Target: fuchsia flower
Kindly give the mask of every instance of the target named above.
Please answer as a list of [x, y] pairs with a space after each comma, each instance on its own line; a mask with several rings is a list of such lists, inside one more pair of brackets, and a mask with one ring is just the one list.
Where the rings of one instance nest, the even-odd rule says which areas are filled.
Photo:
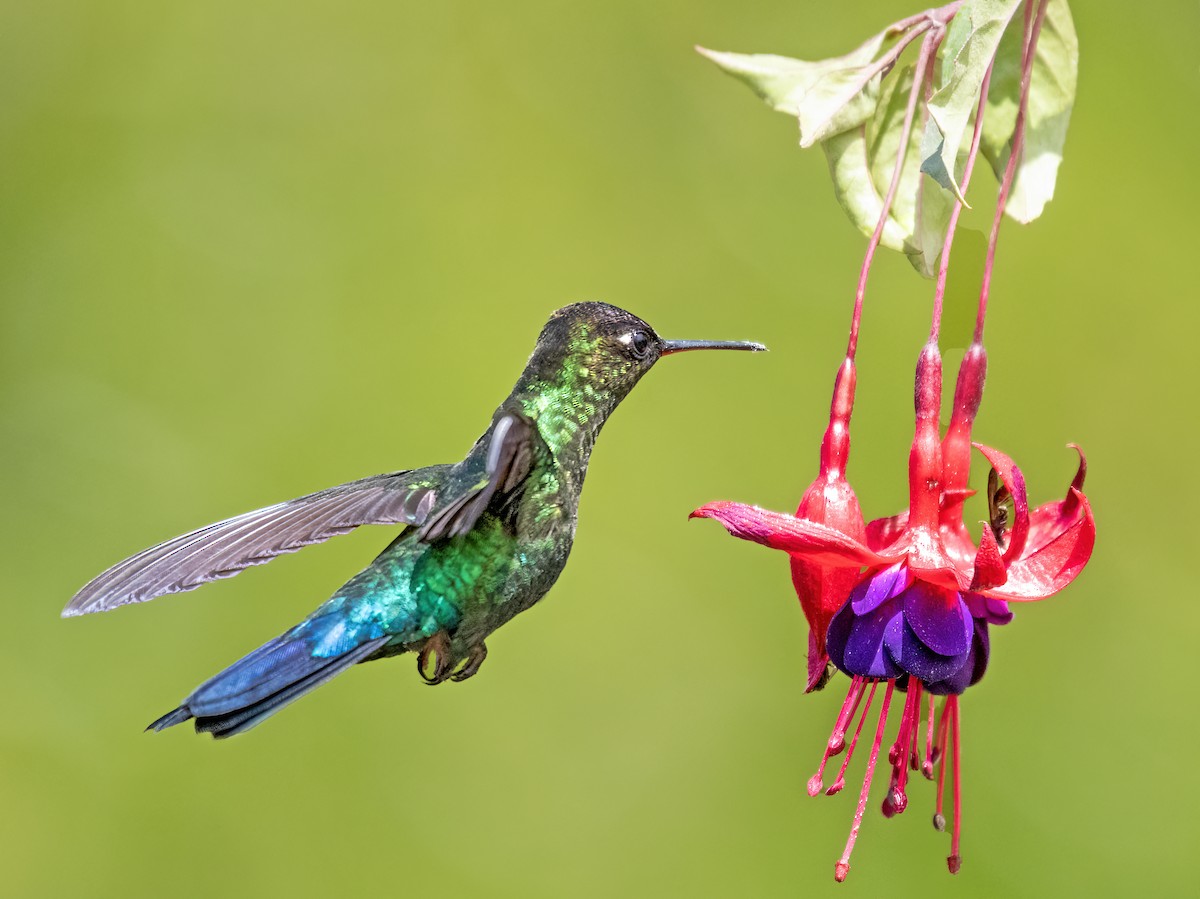
[[[852, 409], [856, 376], [853, 358], [847, 356], [836, 378], [829, 425], [822, 443], [819, 475], [804, 493], [797, 509], [796, 518], [830, 527], [860, 542], [866, 539], [864, 520], [856, 495], [845, 478], [845, 469], [849, 451], [849, 420]], [[842, 606], [858, 578], [858, 572], [853, 568], [810, 559], [802, 555], [793, 555], [790, 560], [793, 583], [809, 625], [808, 676], [807, 693], [823, 687], [831, 674], [826, 645], [826, 633], [830, 621]]]
[[[844, 880], [861, 820], [895, 688], [907, 694], [896, 738], [888, 754], [893, 773], [882, 811], [889, 817], [906, 809], [908, 771], [918, 769], [931, 779], [936, 761], [943, 759], [935, 824], [944, 829], [942, 809], [946, 759], [953, 755], [955, 815], [949, 868], [958, 870], [960, 828], [959, 695], [984, 675], [990, 652], [988, 625], [1004, 625], [1013, 619], [1007, 603], [1047, 598], [1071, 583], [1087, 563], [1094, 547], [1095, 523], [1082, 487], [1086, 468], [1084, 457], [1064, 500], [1029, 510], [1022, 472], [1003, 452], [977, 445], [1012, 498], [1012, 521], [994, 520], [984, 527], [978, 547], [971, 540], [961, 515], [969, 470], [970, 427], [981, 396], [986, 356], [978, 343], [969, 350], [960, 373], [953, 416], [944, 441], [938, 435], [942, 360], [932, 343], [922, 350], [916, 376], [916, 430], [909, 460], [910, 507], [906, 513], [858, 527], [854, 517], [859, 505], [848, 485], [825, 464], [833, 420], [823, 448], [822, 473], [808, 492], [835, 485], [816, 515], [805, 515], [806, 505], [794, 516], [731, 502], [714, 502], [695, 511], [692, 516], [717, 519], [735, 536], [788, 552], [795, 567], [811, 573], [795, 582], [809, 621], [827, 628], [809, 644], [824, 649], [835, 667], [851, 677], [851, 685], [809, 792], [819, 794], [827, 761], [845, 750], [846, 758], [827, 793], [834, 794], [844, 788], [844, 775], [881, 682], [886, 685], [854, 827], [835, 874]], [[946, 696], [940, 726], [934, 723], [934, 695]], [[930, 693], [925, 734], [921, 741], [922, 696]], [[861, 706], [858, 725], [847, 745], [846, 733]], [[800, 589], [817, 582], [816, 594]], [[838, 419], [837, 399], [830, 419]]]
[[[939, 431], [942, 367], [938, 339], [953, 236], [979, 149], [992, 66], [985, 71], [979, 91], [971, 143], [939, 257], [930, 337], [919, 356], [915, 381], [916, 425], [908, 461], [909, 508], [903, 513], [864, 524], [857, 497], [845, 477], [856, 375], [854, 359], [868, 273], [901, 179], [911, 128], [946, 22], [926, 15], [899, 23], [907, 28], [917, 21], [925, 37], [915, 66], [891, 181], [860, 270], [846, 358], [836, 377], [829, 424], [821, 448], [820, 471], [792, 516], [734, 502], [711, 502], [691, 514], [720, 521], [732, 535], [789, 553], [795, 590], [810, 626], [808, 692], [823, 686], [829, 665], [850, 676], [850, 686], [808, 793], [821, 793], [829, 759], [846, 755], [826, 793], [838, 793], [874, 702], [883, 688], [855, 817], [834, 877], [844, 881], [863, 817], [896, 690], [906, 696], [888, 756], [892, 776], [881, 807], [887, 818], [906, 810], [908, 772], [920, 770], [930, 780], [939, 771], [934, 826], [945, 830], [944, 800], [947, 770], [953, 762], [950, 872], [961, 867], [961, 717], [959, 696], [985, 675], [990, 653], [989, 627], [1007, 625], [1013, 618], [1009, 603], [1049, 598], [1072, 582], [1089, 562], [1095, 542], [1095, 524], [1083, 487], [1086, 465], [1084, 455], [1064, 499], [1030, 510], [1022, 472], [1004, 452], [971, 442], [971, 429], [981, 403], [986, 372], [983, 332], [1000, 224], [1024, 145], [1024, 125], [1037, 42], [1048, 4], [1026, 0], [1020, 94], [1010, 152], [1001, 181], [983, 273], [974, 337], [959, 370], [950, 421], [944, 435]], [[991, 465], [988, 494], [989, 516], [976, 543], [963, 520], [973, 445]], [[935, 696], [943, 696], [940, 718], [935, 715]]]

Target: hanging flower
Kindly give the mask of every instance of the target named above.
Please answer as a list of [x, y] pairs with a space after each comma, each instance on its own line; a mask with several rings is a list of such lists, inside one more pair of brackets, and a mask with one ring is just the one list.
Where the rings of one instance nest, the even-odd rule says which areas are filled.
[[[831, 406], [830, 421], [822, 443], [819, 474], [803, 495], [796, 512], [796, 518], [836, 529], [857, 540], [865, 539], [865, 526], [859, 502], [845, 475], [849, 452], [849, 421], [852, 410], [856, 377], [854, 359], [847, 357], [837, 374]], [[793, 584], [809, 625], [808, 672], [806, 693], [824, 687], [832, 673], [826, 647], [826, 633], [830, 620], [845, 602], [859, 575], [854, 569], [793, 555], [790, 560]]]
[[[829, 618], [823, 644], [833, 665], [852, 680], [817, 773], [809, 782], [810, 795], [821, 793], [827, 761], [845, 750], [846, 757], [827, 794], [838, 793], [880, 684], [885, 686], [854, 824], [834, 876], [844, 879], [862, 820], [895, 689], [907, 693], [898, 731], [888, 755], [892, 773], [882, 812], [889, 817], [907, 808], [907, 779], [910, 768], [932, 778], [936, 760], [942, 760], [935, 825], [944, 829], [943, 800], [947, 759], [953, 759], [954, 828], [948, 866], [953, 873], [960, 867], [961, 791], [959, 695], [984, 676], [990, 652], [989, 626], [1009, 624], [1013, 616], [1007, 603], [1049, 597], [1072, 582], [1091, 557], [1095, 536], [1094, 518], [1082, 489], [1086, 466], [1084, 458], [1064, 500], [1029, 510], [1023, 474], [1007, 455], [989, 447], [974, 445], [993, 466], [992, 500], [1011, 498], [1013, 516], [994, 514], [975, 546], [961, 518], [968, 471], [960, 455], [970, 451], [969, 433], [982, 391], [984, 354], [969, 352], [960, 371], [954, 415], [944, 444], [938, 433], [942, 360], [935, 344], [928, 344], [921, 353], [916, 376], [916, 427], [909, 460], [910, 506], [905, 514], [871, 522], [861, 538], [848, 528], [732, 502], [709, 503], [691, 515], [719, 520], [732, 535], [788, 552], [793, 561], [827, 573], [849, 572], [855, 581], [839, 609]], [[934, 696], [944, 696], [940, 725], [935, 725]], [[928, 713], [922, 714], [923, 695], [929, 694]], [[857, 716], [858, 722], [848, 743], [845, 736]]]
[[[953, 767], [950, 871], [959, 870], [961, 825], [960, 695], [987, 672], [991, 628], [1012, 622], [1011, 602], [1048, 598], [1069, 584], [1087, 564], [1094, 546], [1095, 524], [1083, 489], [1085, 458], [1063, 500], [1030, 510], [1022, 471], [999, 450], [973, 443], [970, 434], [981, 401], [987, 364], [983, 335], [1001, 220], [1006, 212], [1023, 223], [1039, 214], [1052, 193], [1053, 178], [1017, 176], [1044, 162], [1049, 145], [1059, 149], [1075, 81], [1075, 38], [1066, 4], [1047, 0], [957, 1], [899, 20], [846, 56], [815, 63], [775, 56], [702, 52], [745, 81], [775, 108], [799, 117], [805, 145], [822, 141], [842, 206], [869, 238], [860, 271], [845, 361], [838, 374], [819, 472], [792, 516], [732, 502], [711, 503], [692, 515], [718, 519], [733, 535], [788, 552], [796, 591], [810, 627], [808, 691], [823, 686], [830, 666], [849, 675], [851, 684], [809, 792], [821, 793], [828, 760], [844, 752], [845, 758], [826, 793], [838, 792], [873, 705], [878, 701], [877, 718], [855, 819], [834, 876], [846, 878], [896, 690], [906, 695], [897, 732], [887, 754], [892, 778], [881, 808], [887, 817], [906, 810], [908, 772], [918, 770], [931, 779], [939, 762], [935, 826], [944, 830], [947, 769]], [[854, 362], [869, 270], [880, 243], [901, 250], [921, 273], [936, 274], [929, 339], [918, 360], [915, 388], [916, 427], [909, 457], [909, 508], [864, 525], [858, 501], [845, 476], [855, 379]], [[983, 271], [973, 340], [960, 365], [949, 427], [940, 434], [941, 362], [938, 344], [952, 244], [977, 157], [983, 144], [1000, 182]], [[989, 461], [988, 520], [976, 542], [964, 518], [973, 446]], [[1038, 80], [1038, 154], [1023, 155], [1035, 60], [1056, 77]], [[1043, 56], [1039, 35], [1049, 15], [1054, 35]], [[912, 66], [897, 65], [906, 47], [921, 41]], [[1054, 109], [1055, 137], [1048, 135], [1046, 109]], [[920, 164], [905, 165], [910, 150], [921, 153]], [[885, 161], [891, 164], [891, 179], [884, 190]], [[942, 696], [940, 719], [935, 714], [935, 696]]]

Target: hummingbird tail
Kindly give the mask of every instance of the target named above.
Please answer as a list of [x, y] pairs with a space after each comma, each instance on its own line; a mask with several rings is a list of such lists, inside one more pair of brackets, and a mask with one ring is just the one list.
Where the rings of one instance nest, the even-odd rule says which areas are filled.
[[242, 733], [353, 665], [370, 657], [388, 641], [386, 636], [364, 642], [342, 654], [330, 657], [314, 656], [309, 640], [281, 637], [270, 641], [199, 686], [180, 706], [150, 724], [146, 730], [159, 731], [194, 718], [196, 731], [219, 739]]

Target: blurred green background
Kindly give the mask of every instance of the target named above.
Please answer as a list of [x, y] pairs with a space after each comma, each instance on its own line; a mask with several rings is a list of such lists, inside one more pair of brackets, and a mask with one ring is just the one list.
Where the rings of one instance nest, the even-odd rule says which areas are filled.
[[[6, 600], [0, 636], [0, 854], [4, 896], [339, 895], [348, 891], [491, 896], [792, 896], [827, 890], [853, 814], [854, 795], [810, 801], [805, 792], [844, 689], [803, 696], [805, 630], [782, 557], [685, 518], [701, 502], [731, 497], [787, 510], [811, 479], [864, 242], [835, 204], [821, 153], [798, 151], [795, 127], [692, 52], [692, 44], [817, 58], [842, 53], [916, 4], [804, 2], [88, 3], [4, 3], [0, 79], [0, 412]], [[1195, 552], [1195, 269], [1200, 7], [1188, 0], [1137, 13], [1116, 4], [1074, 4], [1082, 51], [1079, 94], [1055, 201], [1030, 228], [1005, 225], [989, 323], [990, 382], [976, 438], [1007, 450], [1024, 469], [1033, 502], [1060, 497], [1074, 469], [1068, 440], [1087, 448], [1101, 541], [1090, 568], [1072, 588], [995, 632], [990, 676], [965, 699], [965, 868], [953, 882], [944, 871], [948, 839], [929, 828], [934, 790], [918, 782], [908, 815], [885, 822], [873, 798], [844, 895], [1180, 894], [1196, 886], [1197, 727], [1190, 678], [1199, 613], [1180, 552]], [[393, 532], [371, 528], [194, 593], [79, 621], [57, 615], [80, 584], [129, 553], [209, 521], [363, 475], [460, 458], [503, 398], [551, 309], [584, 298], [626, 305], [671, 337], [756, 338], [771, 354], [674, 358], [650, 375], [607, 428], [590, 473], [573, 561], [549, 600], [494, 637], [485, 673], [468, 684], [427, 689], [408, 657], [358, 668], [248, 736], [217, 745], [180, 730], [147, 737], [140, 729], [209, 675], [300, 618], [375, 554]], [[903, 507], [913, 364], [926, 327], [931, 287], [890, 252], [878, 258], [865, 315], [851, 475], [869, 517]], [[967, 336], [968, 288], [958, 285], [945, 335], [950, 371]], [[990, 178], [980, 176], [969, 228], [986, 229]]]

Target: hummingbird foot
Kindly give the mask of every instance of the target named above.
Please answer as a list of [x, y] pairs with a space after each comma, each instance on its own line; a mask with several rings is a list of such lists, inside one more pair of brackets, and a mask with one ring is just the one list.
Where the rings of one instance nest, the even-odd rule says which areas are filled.
[[465, 662], [450, 675], [450, 679], [455, 682], [462, 682], [475, 675], [479, 670], [488, 654], [487, 647], [483, 642], [471, 647]]
[[452, 663], [450, 651], [450, 638], [445, 630], [436, 633], [426, 640], [419, 652], [417, 663], [418, 672], [428, 685], [435, 685], [442, 683], [450, 677], [452, 670]]

